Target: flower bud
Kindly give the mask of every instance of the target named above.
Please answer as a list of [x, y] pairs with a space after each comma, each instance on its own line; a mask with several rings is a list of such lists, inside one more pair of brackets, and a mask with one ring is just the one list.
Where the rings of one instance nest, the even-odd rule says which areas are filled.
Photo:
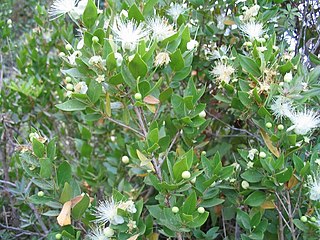
[[42, 191], [40, 191], [37, 193], [38, 197], [43, 197], [44, 196], [44, 192]]
[[68, 51], [72, 50], [72, 45], [70, 44], [66, 44], [65, 49], [66, 47], [67, 52]]
[[103, 232], [106, 237], [112, 237], [114, 234], [114, 230], [112, 228], [108, 227], [104, 229]]
[[60, 56], [61, 58], [66, 56], [67, 55], [63, 52], [60, 52], [59, 54], [59, 58]]
[[197, 48], [199, 44], [196, 40], [190, 40], [187, 44], [187, 49], [190, 51]]
[[271, 128], [272, 127], [272, 123], [271, 122], [267, 122], [266, 125], [267, 128]]
[[198, 213], [203, 214], [205, 211], [206, 210], [202, 207], [200, 207], [197, 209]]
[[66, 82], [69, 82], [67, 83], [71, 82], [72, 78], [71, 80], [71, 77], [68, 76], [65, 78]]
[[206, 117], [206, 112], [204, 110], [199, 113], [199, 117], [204, 118]]
[[305, 223], [306, 222], [308, 221], [307, 217], [305, 216], [301, 216], [300, 220]]
[[247, 181], [242, 181], [241, 185], [243, 189], [248, 189], [250, 185], [249, 184]]
[[62, 238], [62, 234], [59, 233], [55, 235], [55, 239], [59, 240], [60, 239]]
[[129, 162], [129, 157], [127, 156], [123, 156], [122, 159], [121, 159], [124, 164], [128, 164]]
[[285, 127], [281, 124], [280, 124], [277, 126], [278, 130], [282, 131], [284, 128]]
[[196, 180], [196, 177], [195, 177], [189, 181], [193, 184], [195, 184]]
[[92, 42], [95, 43], [99, 43], [99, 38], [97, 36], [93, 36], [92, 38]]
[[66, 89], [70, 91], [72, 91], [74, 87], [73, 84], [69, 83], [66, 85]]
[[136, 93], [134, 96], [135, 99], [137, 100], [141, 100], [142, 99], [142, 95], [140, 93]]
[[291, 72], [289, 72], [285, 74], [284, 78], [284, 82], [288, 82], [287, 83], [291, 82], [293, 77]]
[[191, 177], [191, 173], [188, 171], [184, 171], [184, 173], [183, 171], [181, 175], [183, 179], [189, 179]]
[[173, 207], [171, 208], [173, 209], [171, 209], [173, 213], [178, 213], [179, 212], [179, 208], [175, 206]]
[[265, 152], [260, 152], [259, 155], [259, 157], [264, 158], [267, 156]]

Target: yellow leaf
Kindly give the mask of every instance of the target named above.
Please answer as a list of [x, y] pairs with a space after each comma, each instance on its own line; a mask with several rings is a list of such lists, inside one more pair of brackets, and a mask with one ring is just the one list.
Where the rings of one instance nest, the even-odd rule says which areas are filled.
[[275, 208], [275, 204], [271, 201], [264, 201], [266, 202], [262, 203], [261, 208], [264, 209], [274, 209]]
[[65, 202], [61, 211], [57, 218], [58, 223], [60, 226], [64, 226], [72, 224], [71, 223], [71, 215], [70, 217], [71, 212], [71, 208], [72, 202], [70, 201], [66, 201], [68, 202]]
[[159, 238], [159, 234], [157, 233], [153, 233], [149, 235], [148, 234], [147, 239], [150, 240], [158, 240]]
[[140, 160], [141, 161], [140, 166], [146, 166], [146, 167], [154, 172], [155, 172], [155, 170], [151, 162], [151, 159], [149, 159], [144, 155], [137, 149], [136, 152], [138, 156], [138, 157]]
[[106, 96], [106, 113], [108, 117], [111, 117], [111, 105], [109, 93], [107, 91]]
[[270, 138], [267, 134], [263, 129], [260, 129], [260, 132], [262, 136], [265, 143], [270, 151], [278, 158], [280, 157], [280, 151], [275, 146], [274, 147]]
[[159, 99], [158, 99], [151, 95], [146, 96], [143, 100], [144, 102], [151, 105], [155, 105], [160, 103]]
[[146, 104], [147, 108], [153, 113], [157, 112], [156, 111], [156, 107], [154, 105]]
[[228, 19], [224, 21], [224, 24], [227, 25], [235, 25], [235, 22], [229, 19]]
[[136, 240], [139, 236], [139, 234], [137, 234], [127, 239], [128, 240]]

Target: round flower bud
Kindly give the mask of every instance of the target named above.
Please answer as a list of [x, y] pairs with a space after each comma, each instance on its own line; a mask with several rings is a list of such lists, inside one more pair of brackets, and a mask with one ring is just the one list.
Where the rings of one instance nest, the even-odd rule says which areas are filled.
[[93, 36], [92, 39], [93, 44], [94, 43], [98, 43], [99, 42], [99, 38], [97, 36]]
[[66, 82], [71, 82], [72, 79], [70, 79], [72, 78], [68, 76], [65, 78]]
[[140, 93], [136, 93], [134, 96], [135, 99], [137, 100], [141, 100], [142, 99], [142, 95]]
[[40, 191], [36, 194], [40, 197], [43, 197], [44, 196], [44, 192], [42, 191]]
[[305, 216], [301, 216], [300, 220], [305, 223], [306, 222], [308, 221], [307, 217]]
[[59, 58], [60, 56], [61, 58], [66, 56], [67, 55], [63, 52], [60, 52], [59, 54]]
[[112, 237], [114, 234], [114, 230], [112, 228], [108, 227], [104, 229], [103, 232], [106, 237]]
[[272, 127], [272, 123], [268, 122], [267, 121], [266, 126], [267, 128], [271, 128]]
[[279, 85], [280, 87], [284, 86], [284, 82], [280, 82]]
[[206, 210], [202, 207], [200, 207], [197, 209], [198, 213], [203, 214], [205, 211]]
[[188, 171], [184, 171], [184, 173], [183, 171], [181, 175], [183, 179], [189, 179], [191, 177], [191, 173]]
[[129, 162], [129, 157], [127, 156], [123, 156], [122, 159], [121, 159], [124, 164], [128, 164]]
[[66, 89], [70, 91], [72, 91], [74, 87], [73, 84], [69, 83], [66, 85]]
[[199, 117], [204, 118], [206, 117], [206, 112], [204, 110], [199, 113]]
[[318, 220], [314, 217], [312, 217], [309, 219], [313, 222], [316, 222]]
[[251, 46], [253, 45], [252, 42], [246, 42], [242, 45], [250, 47]]
[[248, 189], [250, 185], [249, 184], [247, 181], [242, 181], [241, 185], [243, 189]]
[[55, 239], [59, 240], [60, 239], [62, 238], [62, 234], [59, 233], [55, 235]]
[[284, 129], [284, 126], [281, 124], [280, 123], [277, 127], [279, 131], [280, 129], [280, 131]]
[[265, 43], [266, 41], [266, 39], [264, 38], [260, 38], [256, 40], [260, 43]]
[[206, 154], [206, 151], [202, 151], [201, 154], [203, 156], [207, 155]]
[[197, 48], [199, 44], [196, 40], [190, 40], [187, 44], [187, 49], [190, 51]]
[[259, 157], [264, 158], [267, 156], [265, 152], [260, 152], [259, 155]]
[[291, 82], [293, 77], [291, 72], [289, 72], [285, 74], [284, 78], [284, 82], [288, 82], [287, 83]]
[[196, 181], [196, 177], [195, 177], [189, 181], [192, 183], [193, 185]]
[[171, 209], [173, 213], [178, 213], [179, 212], [179, 208], [175, 206], [173, 207], [171, 208], [173, 209]]
[[68, 49], [68, 51], [72, 50], [72, 45], [71, 44], [67, 44], [65, 47], [67, 51]]
[[12, 24], [12, 20], [10, 19], [8, 19], [7, 22], [8, 25], [11, 25]]

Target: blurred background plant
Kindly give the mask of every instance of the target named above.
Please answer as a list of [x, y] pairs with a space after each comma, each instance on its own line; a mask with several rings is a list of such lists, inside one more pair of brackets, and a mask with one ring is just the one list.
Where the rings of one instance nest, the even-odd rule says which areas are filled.
[[[98, 1], [103, 14], [97, 15], [92, 5], [87, 11], [95, 17], [84, 17], [75, 21], [68, 16], [48, 21], [48, 10], [53, 1], [31, 1], [5, 0], [1, 5], [0, 18], [1, 70], [0, 74], [1, 106], [0, 126], [1, 146], [1, 197], [0, 234], [3, 239], [81, 239], [87, 236], [92, 239], [104, 238], [125, 239], [163, 239], [167, 237], [184, 239], [318, 239], [319, 218], [318, 213], [319, 201], [317, 197], [319, 156], [318, 120], [319, 102], [319, 3], [315, 1], [257, 1], [219, 1], [190, 1], [174, 5], [164, 1]], [[154, 13], [167, 17], [176, 34], [153, 45], [150, 39], [138, 44], [138, 51], [130, 51], [109, 38], [110, 34], [116, 36], [112, 22], [116, 16], [142, 22]], [[107, 231], [104, 225], [92, 232], [94, 215], [93, 207], [112, 196], [116, 202], [134, 200], [136, 213], [116, 208], [117, 214], [124, 219], [125, 224], [110, 224], [113, 234]], [[159, 51], [169, 54], [170, 63], [162, 59], [163, 66], [155, 67], [154, 62]], [[70, 226], [67, 218], [56, 218], [68, 205], [72, 206]], [[102, 69], [89, 64], [100, 53], [104, 61]], [[313, 109], [314, 118], [298, 114]], [[293, 115], [280, 111], [285, 104]], [[286, 98], [280, 105], [276, 104], [279, 98]], [[78, 47], [82, 38], [84, 47]], [[77, 86], [83, 93], [76, 93]]]

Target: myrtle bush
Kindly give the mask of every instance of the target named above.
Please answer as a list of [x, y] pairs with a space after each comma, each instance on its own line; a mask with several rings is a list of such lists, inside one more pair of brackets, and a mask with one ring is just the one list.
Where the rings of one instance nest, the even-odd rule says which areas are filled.
[[[0, 230], [4, 239], [278, 239], [319, 239], [320, 217], [320, 141], [318, 137], [320, 122], [319, 107], [320, 47], [318, 2], [314, 1], [263, 0], [259, 1], [212, 1], [194, 0], [186, 2], [149, 1], [132, 1], [56, 0], [46, 5], [36, 5], [33, 11], [35, 27], [13, 42], [15, 21], [1, 18], [1, 72], [0, 76], [1, 102], [1, 200], [2, 210]], [[14, 68], [3, 63], [2, 56], [11, 56], [14, 61]]]

